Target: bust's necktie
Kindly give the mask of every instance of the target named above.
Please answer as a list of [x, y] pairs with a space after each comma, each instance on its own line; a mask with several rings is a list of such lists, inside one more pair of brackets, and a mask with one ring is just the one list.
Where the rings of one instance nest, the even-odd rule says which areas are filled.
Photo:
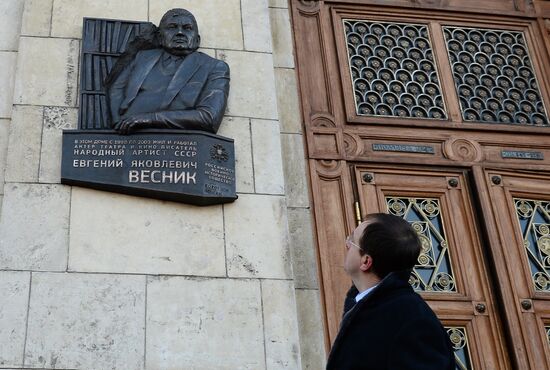
[[183, 61], [184, 57], [182, 56], [167, 55], [163, 58], [162, 62], [162, 66], [164, 71], [168, 74], [173, 75], [177, 70], [180, 65]]

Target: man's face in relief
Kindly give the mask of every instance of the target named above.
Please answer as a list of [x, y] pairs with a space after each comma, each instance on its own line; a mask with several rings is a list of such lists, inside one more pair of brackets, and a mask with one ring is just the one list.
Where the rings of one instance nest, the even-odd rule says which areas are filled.
[[200, 39], [196, 22], [191, 16], [185, 15], [175, 15], [177, 16], [170, 17], [160, 25], [160, 38], [161, 44], [165, 50], [174, 55], [185, 56], [192, 53], [199, 47]]

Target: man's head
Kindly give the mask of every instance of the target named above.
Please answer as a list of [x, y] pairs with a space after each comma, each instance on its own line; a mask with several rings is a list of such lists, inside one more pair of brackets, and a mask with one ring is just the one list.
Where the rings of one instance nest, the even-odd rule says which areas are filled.
[[356, 228], [346, 243], [347, 248], [345, 264], [345, 269], [354, 281], [364, 273], [373, 273], [378, 279], [382, 279], [391, 272], [396, 271], [412, 269], [416, 263], [421, 249], [419, 238], [408, 222], [397, 216], [380, 213], [368, 215], [365, 221]]
[[166, 12], [162, 18], [159, 25], [159, 38], [161, 46], [168, 52], [175, 55], [185, 56], [197, 50], [200, 44], [200, 37], [197, 23], [194, 16], [188, 11], [177, 7]]

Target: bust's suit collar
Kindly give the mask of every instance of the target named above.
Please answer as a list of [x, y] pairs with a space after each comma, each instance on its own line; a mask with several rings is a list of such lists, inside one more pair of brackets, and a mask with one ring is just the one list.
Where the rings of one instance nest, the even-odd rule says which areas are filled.
[[138, 62], [131, 71], [132, 75], [129, 79], [124, 101], [121, 104], [121, 111], [126, 111], [136, 97], [140, 88], [148, 75], [162, 54], [162, 50], [158, 49], [153, 49], [139, 52], [134, 59], [134, 63]]
[[[133, 77], [130, 78], [126, 92], [126, 96], [121, 105], [121, 109], [127, 110], [136, 97], [140, 88], [151, 71], [163, 54], [163, 49], [153, 49], [139, 52], [135, 60], [137, 64], [132, 72]], [[164, 95], [160, 109], [165, 110], [171, 103], [182, 88], [197, 71], [201, 66], [200, 60], [202, 55], [200, 52], [194, 52], [185, 58], [176, 71]]]
[[185, 58], [176, 71], [167, 89], [161, 104], [160, 109], [165, 110], [176, 96], [182, 88], [196, 72], [200, 67], [199, 59], [200, 55], [198, 52], [194, 52], [186, 57]]

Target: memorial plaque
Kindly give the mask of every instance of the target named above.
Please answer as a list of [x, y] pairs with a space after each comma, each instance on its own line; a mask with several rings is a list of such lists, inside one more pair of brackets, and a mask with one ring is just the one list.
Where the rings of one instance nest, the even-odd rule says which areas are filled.
[[544, 156], [542, 152], [528, 151], [512, 151], [502, 150], [501, 153], [502, 158], [522, 159], [529, 160], [544, 160]]
[[237, 198], [235, 190], [234, 150], [233, 140], [216, 135], [198, 131], [142, 131], [129, 136], [122, 136], [109, 131], [98, 131], [66, 130], [63, 135], [62, 184], [77, 185], [104, 190], [200, 205], [205, 205], [232, 202]]
[[62, 166], [61, 181], [66, 184], [200, 205], [207, 205], [231, 202], [236, 200], [234, 140], [216, 135], [226, 108], [230, 85], [229, 66], [224, 61], [213, 58], [199, 51], [200, 39], [198, 24], [193, 14], [184, 9], [176, 8], [165, 12], [158, 27], [149, 22], [85, 18], [83, 27], [81, 69], [79, 130], [63, 132]]
[[379, 151], [402, 152], [417, 153], [426, 154], [435, 154], [435, 149], [431, 146], [426, 146], [405, 144], [392, 144], [372, 143], [372, 147], [374, 151]]

